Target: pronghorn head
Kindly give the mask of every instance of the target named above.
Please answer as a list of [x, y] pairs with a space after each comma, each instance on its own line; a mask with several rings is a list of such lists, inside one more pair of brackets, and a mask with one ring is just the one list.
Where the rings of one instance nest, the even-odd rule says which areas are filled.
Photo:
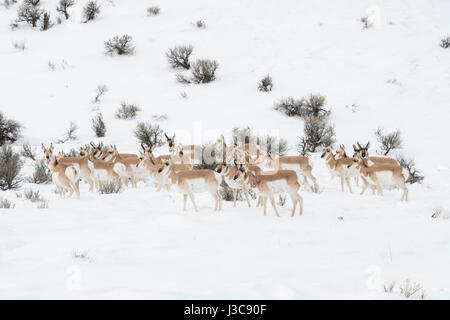
[[326, 157], [328, 160], [329, 156], [333, 156], [332, 150], [330, 146], [326, 146], [328, 147], [323, 147], [323, 151], [321, 157], [322, 158]]
[[158, 169], [158, 173], [162, 174], [167, 175], [171, 168], [171, 162], [169, 161], [165, 161], [160, 164]]
[[335, 159], [338, 160], [344, 158], [348, 157], [347, 156], [345, 151], [345, 147], [346, 146], [342, 145], [336, 150], [336, 154]]
[[80, 147], [80, 153], [79, 151], [80, 157], [87, 157], [89, 154], [90, 150], [90, 146], [86, 144], [84, 147]]
[[170, 152], [171, 150], [175, 145], [175, 132], [174, 135], [171, 137], [169, 137], [165, 132], [165, 136], [168, 143], [169, 149]]
[[111, 146], [106, 149], [106, 152], [104, 149], [101, 156], [101, 159], [108, 162], [113, 160], [114, 158], [118, 156], [119, 152], [118, 154], [117, 147], [114, 145], [109, 145]]
[[[361, 146], [359, 142], [357, 142], [359, 155], [360, 155], [362, 159], [368, 158], [369, 155], [368, 150], [370, 145], [370, 141], [369, 141], [366, 146]], [[354, 147], [355, 149], [355, 146]], [[356, 150], [355, 151], [356, 153]]]
[[54, 147], [52, 143], [51, 143], [49, 147], [50, 148], [46, 148], [43, 143], [41, 146], [41, 147], [43, 151], [44, 155], [44, 161], [47, 161], [45, 162], [50, 163], [51, 157], [53, 153]]
[[220, 164], [216, 166], [215, 171], [218, 173], [223, 175], [225, 173], [226, 169], [226, 165]]
[[104, 148], [103, 142], [102, 142], [97, 145], [96, 145], [92, 142], [90, 143], [91, 147], [91, 153], [94, 159], [98, 159], [103, 153], [103, 146]]

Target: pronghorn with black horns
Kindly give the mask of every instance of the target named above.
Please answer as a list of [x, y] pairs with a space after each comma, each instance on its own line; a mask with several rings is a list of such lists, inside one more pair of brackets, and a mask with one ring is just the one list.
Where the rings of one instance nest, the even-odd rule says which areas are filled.
[[[72, 156], [58, 158], [58, 162], [65, 164], [73, 164], [77, 170], [79, 179], [82, 179], [89, 184], [89, 189], [92, 193], [94, 185], [93, 171], [94, 167], [92, 162], [85, 156], [80, 154], [80, 156], [76, 157], [70, 157]], [[41, 146], [44, 154], [44, 159], [48, 164], [53, 153], [54, 147], [52, 142], [49, 147], [50, 148], [46, 148], [43, 143]]]
[[246, 199], [249, 209], [251, 206], [248, 196], [248, 188], [246, 183], [244, 183], [243, 179], [239, 179], [240, 177], [240, 173], [244, 171], [243, 165], [238, 168], [238, 166], [226, 165], [220, 164], [216, 167], [215, 171], [223, 176], [225, 183], [231, 188], [233, 195], [233, 207], [236, 207], [236, 202], [237, 194], [238, 190], [242, 190]]
[[363, 159], [367, 159], [374, 163], [384, 163], [395, 164], [399, 165], [397, 161], [395, 159], [387, 157], [371, 156], [369, 156], [369, 154], [368, 150], [370, 146], [370, 141], [365, 145], [367, 146], [361, 146], [359, 142], [357, 142], [357, 146], [353, 145], [354, 152], [353, 157], [358, 156], [362, 158]]
[[243, 175], [244, 183], [248, 184], [252, 188], [257, 190], [257, 192], [263, 200], [264, 208], [264, 216], [266, 216], [267, 203], [267, 199], [269, 199], [278, 218], [280, 216], [275, 203], [274, 194], [283, 193], [288, 193], [293, 201], [293, 209], [290, 217], [294, 217], [297, 206], [298, 203], [299, 207], [299, 215], [303, 215], [303, 198], [299, 195], [300, 186], [296, 172], [292, 170], [279, 170], [271, 174], [264, 174], [258, 175], [248, 169]]
[[65, 198], [65, 192], [68, 191], [69, 193], [68, 198], [70, 198], [75, 191], [77, 199], [80, 199], [79, 184], [79, 172], [76, 164], [66, 163], [59, 161], [55, 155], [51, 155], [48, 162], [52, 175], [52, 180], [55, 184], [57, 188], [60, 198]]
[[173, 169], [173, 165], [171, 161], [157, 171], [167, 176], [170, 182], [176, 189], [179, 193], [183, 194], [184, 200], [184, 211], [186, 211], [187, 199], [189, 197], [194, 207], [194, 209], [197, 213], [198, 209], [194, 197], [194, 193], [209, 192], [214, 199], [215, 202], [214, 211], [220, 211], [222, 207], [222, 198], [219, 191], [219, 187], [222, 177], [218, 173], [208, 169], [192, 170], [186, 170], [177, 172]]
[[382, 189], [391, 189], [394, 187], [404, 190], [400, 201], [408, 201], [408, 189], [406, 186], [406, 180], [403, 171], [403, 167], [397, 164], [387, 163], [377, 163], [369, 164], [369, 159], [357, 156], [353, 158], [353, 163], [348, 166], [358, 169], [363, 177], [370, 183], [366, 183], [361, 193], [362, 195], [369, 185], [374, 185], [378, 191], [378, 195], [382, 196], [383, 194]]
[[192, 163], [196, 164], [200, 164], [202, 161], [202, 156], [203, 150], [202, 146], [196, 145], [175, 145], [175, 132], [171, 138], [165, 132], [165, 136], [169, 147], [169, 151], [171, 155], [176, 157], [180, 157], [180, 160], [174, 159], [175, 161], [185, 163], [187, 162], [183, 158], [188, 157]]

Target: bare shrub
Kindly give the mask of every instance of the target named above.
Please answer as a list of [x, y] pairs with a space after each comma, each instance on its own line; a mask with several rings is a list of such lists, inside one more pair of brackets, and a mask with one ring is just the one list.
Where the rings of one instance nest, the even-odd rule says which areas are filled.
[[155, 16], [159, 14], [160, 12], [160, 8], [157, 6], [152, 6], [147, 9], [148, 16]]
[[384, 284], [384, 291], [387, 293], [392, 293], [395, 286], [395, 281], [389, 284], [390, 285]]
[[274, 107], [274, 109], [282, 112], [291, 117], [296, 116], [301, 117], [305, 119], [311, 116], [322, 118], [327, 118], [331, 111], [325, 109], [326, 100], [325, 96], [319, 94], [315, 95], [311, 93], [308, 97], [304, 97], [300, 100], [290, 97], [280, 100]]
[[107, 92], [109, 91], [109, 88], [105, 85], [98, 85], [96, 91], [96, 95], [93, 99], [92, 101], [93, 103], [97, 103], [99, 102], [101, 97]]
[[44, 12], [41, 18], [41, 24], [40, 29], [41, 31], [45, 31], [51, 28], [54, 24], [52, 21], [51, 23], [50, 14], [49, 12]]
[[100, 194], [116, 194], [122, 191], [122, 183], [120, 182], [111, 181], [107, 182], [103, 182], [99, 184], [99, 190], [98, 190]]
[[425, 292], [421, 284], [416, 282], [412, 283], [409, 279], [406, 279], [400, 287], [400, 294], [406, 298], [411, 298], [422, 299], [422, 301], [425, 297]]
[[52, 174], [51, 170], [47, 167], [47, 165], [40, 161], [36, 161], [34, 165], [34, 170], [33, 175], [29, 178], [27, 180], [28, 182], [38, 184], [47, 184], [51, 182], [52, 180]]
[[295, 99], [291, 97], [287, 97], [289, 98], [284, 98], [275, 104], [274, 109], [282, 112], [291, 117], [294, 116], [298, 116], [302, 117], [305, 115], [303, 111], [303, 101], [298, 99]]
[[287, 140], [282, 138], [281, 139], [277, 139], [279, 138], [268, 135], [261, 137], [258, 138], [258, 143], [260, 147], [260, 149], [268, 153], [277, 155], [282, 156], [286, 155], [288, 148]]
[[144, 145], [148, 147], [151, 151], [153, 148], [161, 146], [165, 143], [165, 139], [163, 137], [163, 131], [158, 124], [153, 124], [149, 123], [139, 122], [136, 127], [134, 131], [134, 136], [138, 139], [139, 143]]
[[280, 206], [284, 206], [286, 204], [287, 200], [287, 198], [285, 194], [280, 194], [278, 199], [278, 203], [276, 203]]
[[215, 60], [202, 59], [198, 59], [191, 65], [192, 78], [191, 80], [196, 83], [207, 83], [211, 82], [215, 80], [215, 73], [219, 65], [218, 64]]
[[75, 140], [77, 139], [76, 132], [78, 129], [77, 125], [73, 122], [70, 122], [69, 128], [66, 132], [64, 138], [58, 140], [56, 143], [64, 143], [71, 140]]
[[87, 252], [83, 251], [78, 251], [74, 250], [72, 254], [73, 258], [78, 259], [80, 259], [87, 262], [93, 262], [94, 260]]
[[117, 35], [111, 39], [105, 42], [106, 54], [113, 55], [113, 54], [124, 55], [133, 55], [135, 52], [135, 48], [132, 43], [132, 37], [128, 35], [119, 36]]
[[391, 150], [397, 149], [401, 149], [402, 147], [403, 142], [401, 136], [401, 134], [399, 130], [397, 130], [391, 133], [385, 134], [384, 133], [382, 128], [378, 128], [375, 132], [375, 135], [377, 139], [381, 146], [381, 151], [382, 149], [384, 156], [388, 155]]
[[13, 203], [6, 198], [0, 197], [0, 209], [12, 209], [16, 206]]
[[30, 200], [33, 203], [44, 200], [41, 196], [39, 191], [34, 191], [31, 189], [24, 191], [24, 196], [26, 200]]
[[89, 1], [83, 9], [83, 13], [84, 21], [85, 23], [89, 21], [93, 20], [97, 17], [100, 12], [101, 7], [100, 6], [96, 1]]
[[249, 126], [243, 128], [235, 127], [234, 127], [231, 134], [233, 143], [235, 145], [239, 142], [246, 144], [249, 143], [253, 143], [257, 144], [258, 140], [258, 138], [253, 132]]
[[56, 64], [52, 61], [48, 61], [47, 66], [48, 64], [48, 66], [51, 71], [55, 71], [56, 69]]
[[197, 20], [194, 24], [197, 28], [201, 29], [205, 29], [206, 27], [206, 23], [202, 20]]
[[36, 150], [31, 147], [30, 144], [26, 143], [22, 145], [21, 155], [26, 158], [28, 158], [34, 161], [36, 160]]
[[266, 75], [259, 83], [258, 86], [258, 90], [264, 92], [268, 92], [272, 90], [273, 86], [272, 77], [271, 79], [270, 75]]
[[360, 19], [363, 25], [364, 30], [365, 29], [372, 28], [374, 26], [372, 20], [371, 22], [367, 16], [365, 17], [363, 17]]
[[424, 180], [424, 176], [421, 175], [420, 171], [418, 171], [415, 167], [415, 161], [412, 159], [406, 159], [403, 157], [397, 157], [397, 161], [398, 161], [400, 165], [408, 171], [409, 175], [406, 180], [406, 183], [414, 184], [415, 183], [420, 183]]
[[20, 42], [13, 42], [13, 47], [18, 50], [22, 50], [23, 51], [27, 49], [26, 46], [25, 41], [21, 41], [23, 42], [18, 43]]
[[56, 7], [56, 11], [64, 15], [64, 16], [66, 20], [69, 19], [70, 16], [68, 12], [68, 8], [74, 5], [76, 1], [72, 0], [60, 0], [58, 6]]
[[[222, 180], [219, 190], [222, 200], [227, 201], [234, 201], [233, 193], [232, 189], [228, 186], [224, 180]], [[242, 201], [243, 199], [243, 197], [242, 190], [237, 190], [236, 200], [238, 201]], [[200, 169], [211, 169], [209, 168], [203, 168], [203, 167]], [[215, 168], [215, 163], [214, 166]]]
[[38, 202], [38, 203], [36, 207], [36, 208], [41, 209], [48, 209], [49, 207], [49, 201], [43, 199], [39, 201]]
[[334, 125], [329, 124], [327, 120], [317, 117], [311, 116], [305, 120], [304, 130], [304, 134], [299, 143], [299, 151], [301, 155], [305, 155], [311, 152], [315, 152], [318, 147], [323, 146], [331, 146], [335, 143], [335, 138]]
[[104, 137], [106, 133], [106, 125], [103, 119], [103, 117], [101, 113], [98, 113], [92, 120], [92, 129], [97, 137], [100, 138]]
[[190, 65], [189, 58], [193, 51], [194, 47], [191, 45], [183, 45], [181, 46], [177, 46], [169, 50], [166, 54], [168, 61], [172, 68], [180, 68], [189, 69]]
[[23, 163], [20, 158], [20, 155], [12, 150], [11, 146], [7, 145], [3, 145], [0, 150], [0, 190], [4, 191], [10, 189], [15, 189], [19, 187], [23, 177], [20, 176], [20, 172], [23, 166]]
[[450, 46], [450, 37], [448, 37], [446, 38], [441, 40], [440, 46], [445, 49], [449, 48]]
[[16, 121], [14, 120], [7, 119], [1, 111], [0, 112], [0, 145], [2, 145], [6, 143], [13, 143], [17, 141], [20, 137], [20, 131], [22, 127], [22, 125]]
[[17, 0], [2, 0], [4, 1], [0, 2], [0, 5], [4, 6], [7, 9], [13, 4], [17, 3]]
[[36, 27], [41, 18], [44, 13], [44, 12], [38, 5], [39, 1], [37, 1], [34, 5], [32, 0], [30, 1], [24, 1], [24, 3], [19, 7], [18, 12], [18, 16], [16, 22], [25, 22], [33, 27]]
[[133, 104], [128, 104], [125, 102], [121, 102], [121, 106], [116, 113], [115, 116], [118, 119], [135, 119], [140, 109], [137, 105]]
[[176, 81], [180, 83], [187, 84], [191, 83], [191, 80], [186, 76], [182, 74], [178, 74], [180, 73], [176, 74]]

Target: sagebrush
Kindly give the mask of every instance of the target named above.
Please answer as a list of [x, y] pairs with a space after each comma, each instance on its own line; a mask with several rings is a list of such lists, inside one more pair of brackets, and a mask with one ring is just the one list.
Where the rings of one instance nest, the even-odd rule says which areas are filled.
[[21, 159], [19, 154], [14, 152], [10, 145], [3, 145], [0, 149], [0, 190], [17, 189], [22, 181], [22, 177], [20, 176], [20, 172], [23, 166], [23, 163]]

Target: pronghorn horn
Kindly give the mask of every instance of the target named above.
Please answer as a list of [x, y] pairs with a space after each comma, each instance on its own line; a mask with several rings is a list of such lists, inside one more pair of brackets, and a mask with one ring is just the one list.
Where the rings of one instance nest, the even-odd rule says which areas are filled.
[[171, 139], [166, 135], [168, 134], [164, 133], [167, 140]]
[[91, 140], [90, 145], [95, 148], [95, 145]]
[[366, 146], [367, 150], [368, 149], [370, 145], [370, 141], [369, 140]]
[[353, 148], [355, 152], [359, 150], [355, 145], [356, 144], [353, 144]]
[[359, 142], [358, 140], [357, 144], [360, 149], [362, 148], [362, 147]]

